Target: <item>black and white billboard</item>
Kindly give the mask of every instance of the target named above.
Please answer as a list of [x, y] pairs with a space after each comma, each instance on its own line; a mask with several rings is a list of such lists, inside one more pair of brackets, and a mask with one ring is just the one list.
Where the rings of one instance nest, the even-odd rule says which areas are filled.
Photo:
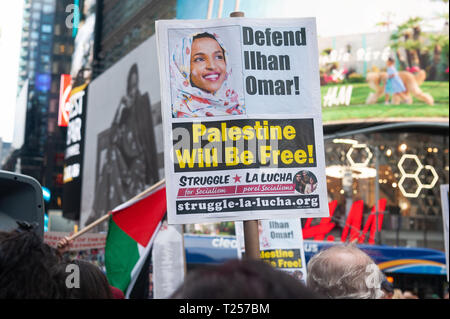
[[81, 214], [80, 221], [81, 225], [87, 225], [92, 222], [160, 180], [163, 176], [163, 142], [160, 103], [160, 91], [158, 65], [155, 36], [153, 36], [127, 55], [97, 78], [89, 86], [87, 119], [83, 174]]

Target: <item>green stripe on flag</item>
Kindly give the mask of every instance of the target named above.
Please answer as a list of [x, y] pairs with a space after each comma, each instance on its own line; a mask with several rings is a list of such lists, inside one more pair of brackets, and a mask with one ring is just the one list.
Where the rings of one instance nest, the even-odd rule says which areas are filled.
[[110, 285], [120, 289], [125, 293], [131, 280], [131, 273], [139, 259], [138, 243], [130, 237], [118, 227], [111, 217], [110, 219], [105, 251], [105, 262], [107, 277]]

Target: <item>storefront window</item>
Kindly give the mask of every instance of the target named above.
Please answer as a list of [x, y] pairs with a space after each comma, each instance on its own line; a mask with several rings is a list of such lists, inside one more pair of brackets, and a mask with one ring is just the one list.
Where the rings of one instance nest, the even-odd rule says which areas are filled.
[[[331, 209], [334, 209], [332, 220], [336, 225], [324, 239], [342, 240], [346, 224], [350, 235], [352, 229], [361, 235], [378, 196], [379, 210], [383, 215], [380, 231], [375, 243], [397, 246], [426, 247], [443, 250], [443, 231], [440, 195], [440, 184], [448, 184], [449, 172], [448, 135], [433, 134], [417, 131], [415, 132], [385, 132], [362, 134], [327, 140], [325, 146], [327, 166], [327, 180], [329, 203], [335, 201], [336, 207], [330, 204]], [[361, 210], [364, 214], [360, 225], [349, 220], [349, 216]], [[315, 220], [311, 225], [316, 225], [319, 221]], [[368, 230], [365, 242], [369, 238]]]

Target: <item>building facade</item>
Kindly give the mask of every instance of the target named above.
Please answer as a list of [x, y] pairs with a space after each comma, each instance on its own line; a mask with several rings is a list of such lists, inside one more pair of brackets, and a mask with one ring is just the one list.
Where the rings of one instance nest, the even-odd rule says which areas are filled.
[[[349, 214], [362, 212], [362, 219], [359, 229], [355, 229], [360, 240], [362, 234], [376, 203], [379, 202], [378, 211], [383, 216], [379, 221], [379, 231], [373, 243], [401, 247], [423, 247], [444, 250], [443, 224], [440, 194], [440, 185], [449, 183], [449, 149], [448, 122], [392, 122], [386, 121], [373, 126], [352, 124], [343, 129], [334, 125], [324, 125], [327, 169], [327, 183], [329, 202], [335, 202], [338, 206], [331, 212], [335, 227], [322, 239], [347, 240], [352, 237], [352, 228], [345, 239], [344, 229], [350, 225], [354, 227], [349, 220]], [[366, 228], [365, 242], [369, 241], [369, 232]], [[316, 220], [311, 225], [315, 225], [321, 221]]]
[[97, 7], [96, 14], [97, 18], [94, 56], [95, 60], [94, 77], [99, 75], [146, 40], [155, 33], [155, 21], [159, 19], [172, 19], [176, 17], [176, 10], [177, 0], [97, 0]]
[[20, 150], [15, 150], [8, 158], [4, 168], [13, 171], [19, 161], [20, 165], [20, 173], [36, 178], [44, 186], [52, 191], [52, 200], [47, 204], [49, 208], [57, 208], [61, 206], [62, 183], [62, 174], [66, 131], [57, 126], [60, 74], [69, 73], [73, 48], [72, 30], [67, 25], [68, 18], [67, 7], [73, 2], [68, 0], [25, 0], [23, 20], [19, 72], [19, 93], [28, 80], [28, 90], [24, 139], [24, 143]]

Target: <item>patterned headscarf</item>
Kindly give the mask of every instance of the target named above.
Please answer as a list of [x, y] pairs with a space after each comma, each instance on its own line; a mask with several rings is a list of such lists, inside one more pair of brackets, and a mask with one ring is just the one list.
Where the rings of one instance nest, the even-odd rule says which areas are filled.
[[[170, 70], [172, 93], [172, 113], [174, 118], [187, 117], [202, 117], [211, 116], [240, 115], [245, 113], [245, 108], [243, 104], [243, 99], [240, 100], [238, 93], [229, 86], [228, 80], [232, 73], [232, 71], [229, 63], [227, 63], [225, 79], [220, 89], [213, 94], [202, 90], [192, 85], [190, 78], [191, 49], [194, 35], [187, 38], [183, 38], [181, 43], [175, 47], [170, 58]], [[223, 49], [224, 47], [217, 35], [213, 34], [216, 40]], [[225, 61], [229, 61], [227, 52], [224, 48]]]

